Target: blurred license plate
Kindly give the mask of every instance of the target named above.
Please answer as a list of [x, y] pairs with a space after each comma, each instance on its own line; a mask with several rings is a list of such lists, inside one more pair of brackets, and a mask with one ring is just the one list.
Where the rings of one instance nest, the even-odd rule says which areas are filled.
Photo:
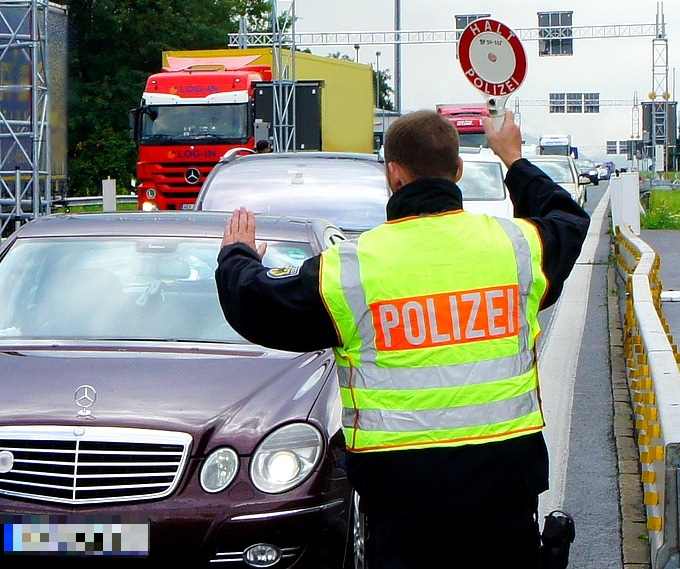
[[4, 554], [30, 554], [82, 556], [149, 556], [149, 526], [148, 521], [135, 520], [134, 524], [129, 520], [123, 521], [120, 516], [32, 515], [10, 515], [6, 514], [1, 516]]

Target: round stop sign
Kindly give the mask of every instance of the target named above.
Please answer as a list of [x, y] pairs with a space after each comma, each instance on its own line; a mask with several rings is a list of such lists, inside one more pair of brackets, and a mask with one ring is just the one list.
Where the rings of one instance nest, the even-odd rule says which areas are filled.
[[507, 97], [521, 85], [526, 75], [527, 67], [526, 55], [520, 40], [512, 30], [500, 22], [486, 18], [473, 21], [462, 31], [458, 44], [458, 52], [460, 64], [465, 75], [475, 88], [491, 97]]

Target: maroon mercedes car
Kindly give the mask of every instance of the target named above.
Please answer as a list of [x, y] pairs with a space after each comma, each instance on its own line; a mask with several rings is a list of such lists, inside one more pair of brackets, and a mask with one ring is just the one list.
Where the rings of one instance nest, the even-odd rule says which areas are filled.
[[[202, 212], [132, 212], [48, 215], [25, 224], [0, 244], [0, 520], [3, 539], [2, 566], [49, 554], [73, 564], [125, 559], [125, 563], [186, 562], [192, 567], [210, 563], [232, 568], [351, 568], [363, 565], [360, 515], [344, 469], [345, 450], [335, 365], [331, 351], [296, 353], [268, 349], [246, 342], [224, 320], [218, 301], [213, 274], [227, 213]], [[264, 263], [272, 267], [292, 267], [344, 237], [336, 226], [318, 219], [258, 216], [258, 238], [268, 242]], [[270, 321], [263, 325], [289, 327], [294, 334], [295, 323]]]

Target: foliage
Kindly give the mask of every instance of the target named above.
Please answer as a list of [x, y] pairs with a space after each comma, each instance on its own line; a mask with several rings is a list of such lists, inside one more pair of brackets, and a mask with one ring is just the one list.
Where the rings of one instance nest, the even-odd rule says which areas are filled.
[[226, 48], [229, 44], [229, 33], [237, 32], [239, 17], [246, 16], [251, 30], [267, 30], [271, 4], [269, 0], [65, 0], [57, 3], [68, 6], [69, 32], [69, 196], [101, 194], [101, 180], [110, 177], [127, 182], [135, 173], [136, 149], [129, 137], [129, 113], [138, 103], [147, 75], [160, 70], [162, 50]]
[[[391, 78], [391, 74], [388, 73], [389, 70], [381, 70], [378, 72], [379, 78], [379, 101], [378, 108], [385, 110], [394, 111], [395, 109], [392, 97], [394, 93], [393, 89], [388, 84], [388, 82]], [[376, 73], [374, 70], [374, 82], [376, 78]]]
[[641, 227], [645, 229], [680, 229], [680, 190], [651, 190], [649, 197], [648, 207], [645, 213], [641, 217]]

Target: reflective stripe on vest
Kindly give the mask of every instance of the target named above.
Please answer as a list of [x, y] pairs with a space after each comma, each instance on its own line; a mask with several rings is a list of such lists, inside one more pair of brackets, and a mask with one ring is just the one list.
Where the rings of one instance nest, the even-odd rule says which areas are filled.
[[[496, 219], [512, 246], [518, 281], [481, 290], [439, 293], [386, 301], [377, 308], [369, 306], [361, 280], [360, 240], [341, 243], [336, 253], [339, 266], [339, 284], [344, 299], [328, 306], [344, 339], [352, 335], [353, 345], [336, 350], [344, 411], [343, 420], [348, 446], [354, 450], [385, 450], [405, 447], [454, 445], [499, 440], [541, 429], [544, 424], [538, 397], [534, 345], [539, 324], [527, 321], [527, 314], [534, 318], [537, 311], [537, 300], [546, 288], [544, 278], [533, 279], [535, 271], [540, 271], [540, 243], [532, 226], [520, 227], [521, 220]], [[391, 349], [402, 355], [417, 349], [445, 354], [444, 360], [450, 356], [448, 346], [470, 342], [476, 355], [480, 340], [488, 343], [488, 353], [500, 352], [498, 342], [503, 342], [502, 355], [481, 360], [455, 362], [442, 365], [381, 366], [380, 358]], [[322, 263], [322, 291], [327, 304], [334, 292], [323, 288], [326, 259]], [[465, 323], [460, 316], [465, 302], [469, 308]], [[537, 286], [532, 306], [528, 307], [532, 286]], [[527, 235], [532, 238], [538, 257], [534, 257]], [[376, 335], [376, 326], [381, 330], [382, 336]], [[505, 254], [499, 263], [509, 261]], [[517, 313], [516, 323], [510, 316]]]

